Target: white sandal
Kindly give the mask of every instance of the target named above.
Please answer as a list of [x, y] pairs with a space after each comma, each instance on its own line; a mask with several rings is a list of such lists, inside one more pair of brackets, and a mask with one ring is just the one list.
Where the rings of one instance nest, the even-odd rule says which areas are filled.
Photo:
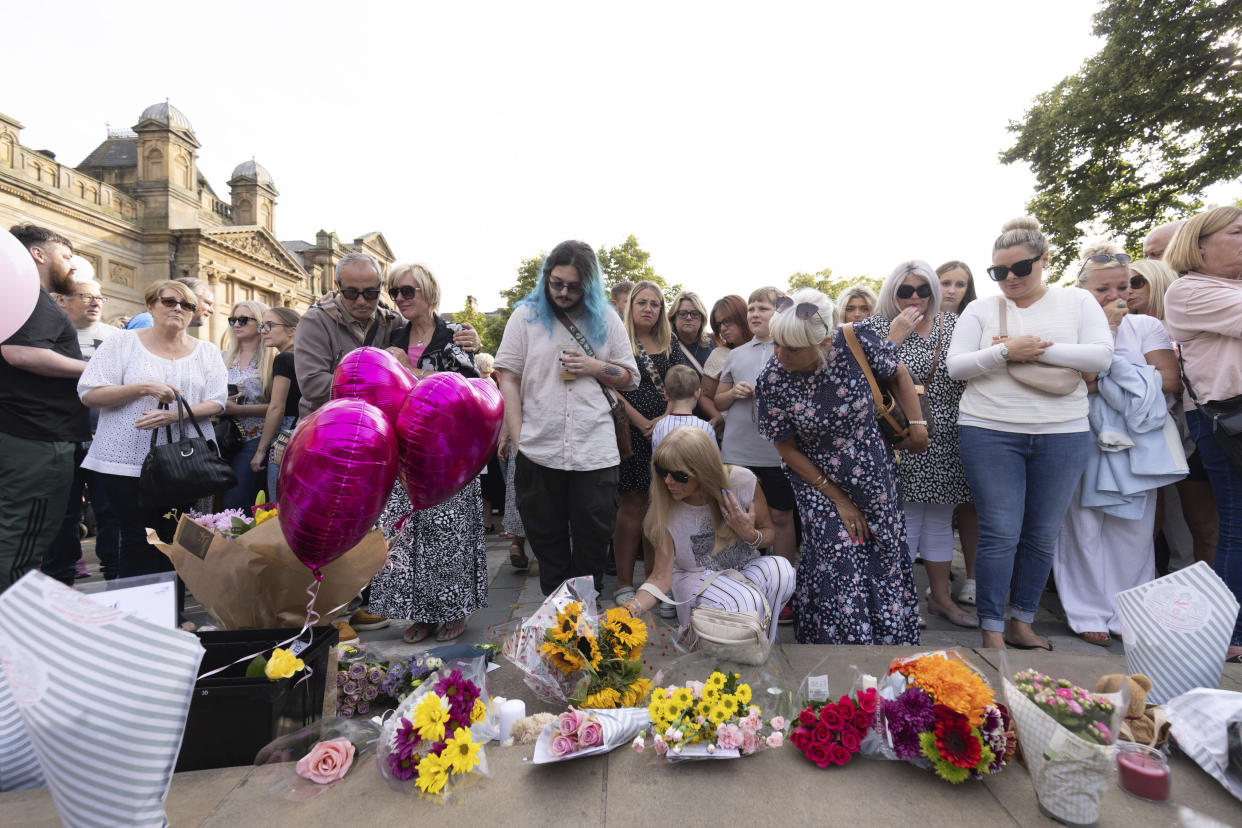
[[958, 604], [964, 604], [972, 606], [976, 605], [976, 583], [975, 579], [967, 579], [963, 585], [956, 599]]

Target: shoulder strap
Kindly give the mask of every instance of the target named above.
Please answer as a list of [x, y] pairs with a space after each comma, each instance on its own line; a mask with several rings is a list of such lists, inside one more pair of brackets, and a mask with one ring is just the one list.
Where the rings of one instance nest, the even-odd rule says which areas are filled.
[[657, 371], [653, 360], [640, 343], [637, 344], [638, 354], [638, 359], [642, 364], [643, 369], [651, 380], [656, 389], [663, 395], [665, 391], [663, 380]]
[[842, 333], [853, 356], [866, 377], [872, 392], [873, 400], [878, 410], [883, 408], [883, 395], [855, 332], [853, 323], [847, 323], [841, 326]]
[[378, 320], [373, 320], [373, 321], [366, 334], [363, 343], [363, 347], [370, 347], [376, 338], [380, 324]]
[[700, 376], [704, 373], [703, 366], [690, 350], [685, 346], [681, 346], [680, 350], [683, 355]]
[[938, 367], [941, 351], [945, 335], [944, 326], [944, 315], [943, 313], [938, 316], [937, 323], [939, 330], [939, 337], [937, 341], [932, 365], [924, 385], [930, 390], [934, 376]]
[[[573, 323], [566, 314], [557, 309], [556, 317], [569, 332], [587, 355], [595, 358], [595, 353], [588, 340]], [[597, 379], [599, 385], [605, 397], [610, 410], [616, 408], [621, 404], [613, 390]]]
[[1007, 310], [1005, 300], [1003, 296], [997, 297], [999, 304], [999, 309], [998, 336], [1003, 339], [1007, 337]]
[[1190, 382], [1182, 354], [1180, 343], [1175, 344], [1178, 362], [1182, 381], [1186, 389], [1197, 408], [1202, 408], [1202, 404], [1197, 397]]

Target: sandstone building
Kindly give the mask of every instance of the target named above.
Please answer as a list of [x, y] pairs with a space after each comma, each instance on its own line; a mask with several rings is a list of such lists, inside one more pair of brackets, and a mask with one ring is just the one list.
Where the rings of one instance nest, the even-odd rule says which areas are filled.
[[370, 253], [386, 266], [396, 259], [381, 232], [371, 232], [344, 244], [334, 233], [320, 230], [313, 241], [278, 241], [275, 232], [275, 210], [279, 193], [269, 172], [253, 159], [240, 163], [230, 175], [227, 200], [221, 199], [195, 165], [199, 143], [188, 118], [166, 101], [146, 107], [131, 130], [109, 130], [106, 139], [75, 168], [59, 163], [52, 153], [21, 145], [21, 123], [0, 113], [0, 228], [30, 222], [54, 229], [72, 240], [76, 251], [92, 264], [106, 296], [105, 322], [143, 311], [142, 295], [147, 285], [168, 277], [191, 276], [207, 280], [215, 290], [215, 313], [199, 334], [222, 343], [232, 303], [245, 299], [303, 310], [332, 285], [335, 263], [354, 250]]

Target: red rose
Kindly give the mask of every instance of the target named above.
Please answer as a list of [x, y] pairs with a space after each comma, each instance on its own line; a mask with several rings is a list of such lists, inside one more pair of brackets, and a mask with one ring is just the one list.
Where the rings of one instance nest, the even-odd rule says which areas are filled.
[[851, 720], [856, 710], [854, 703], [848, 696], [843, 696], [837, 703], [838, 710], [844, 719]]
[[846, 749], [851, 755], [856, 753], [860, 750], [861, 739], [859, 733], [852, 727], [848, 726], [840, 733], [840, 745]]
[[799, 715], [799, 722], [807, 727], [814, 727], [818, 720], [818, 716], [813, 708], [808, 706], [801, 711]]
[[835, 705], [829, 704], [822, 708], [820, 712], [820, 722], [825, 725], [831, 730], [836, 731], [840, 730], [846, 721]]
[[850, 761], [853, 755], [840, 744], [834, 744], [829, 747], [830, 761], [834, 764], [839, 765], [843, 765]]
[[857, 705], [860, 709], [869, 714], [873, 714], [876, 710], [878, 706], [878, 701], [876, 689], [868, 689], [857, 693]]
[[855, 712], [852, 722], [854, 727], [861, 731], [865, 730], [870, 727], [873, 718], [873, 714], [864, 711], [860, 709]]
[[805, 753], [809, 744], [811, 743], [811, 732], [803, 727], [799, 726], [794, 729], [790, 735], [789, 740], [793, 744], [801, 751]]
[[819, 722], [812, 731], [811, 737], [814, 742], [826, 744], [833, 741], [832, 732], [825, 723]]
[[831, 746], [819, 743], [811, 743], [805, 752], [808, 759], [821, 768], [826, 768], [831, 761], [831, 749], [840, 747], [835, 745]]

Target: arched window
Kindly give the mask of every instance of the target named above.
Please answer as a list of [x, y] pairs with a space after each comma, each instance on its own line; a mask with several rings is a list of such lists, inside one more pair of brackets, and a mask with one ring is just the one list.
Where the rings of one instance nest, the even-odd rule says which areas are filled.
[[243, 197], [238, 199], [234, 207], [234, 223], [237, 225], [249, 225], [254, 223], [254, 216], [253, 203], [247, 198]]
[[0, 135], [0, 165], [8, 166], [12, 166], [14, 158], [14, 140], [12, 134], [5, 132]]
[[191, 189], [190, 164], [184, 152], [177, 155], [176, 164], [176, 176], [178, 184], [183, 188], [188, 190]]
[[166, 178], [164, 163], [164, 154], [157, 148], [151, 148], [146, 155], [146, 174], [145, 178], [148, 180], [162, 180]]

